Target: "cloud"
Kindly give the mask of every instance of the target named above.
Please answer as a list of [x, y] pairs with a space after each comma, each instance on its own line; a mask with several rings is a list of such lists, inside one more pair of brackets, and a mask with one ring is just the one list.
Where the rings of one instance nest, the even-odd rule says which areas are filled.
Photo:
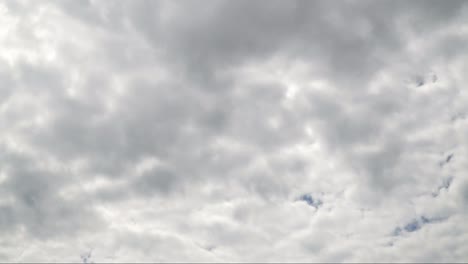
[[466, 260], [467, 178], [467, 92], [463, 88], [466, 82], [466, 5], [463, 1], [361, 2], [297, 1], [209, 1], [204, 4], [138, 0], [105, 2], [92, 1], [8, 2], [0, 4], [0, 234], [0, 261], [48, 262], [53, 261], [149, 261], [254, 262], [277, 261], [357, 262], [394, 261], [443, 262]]

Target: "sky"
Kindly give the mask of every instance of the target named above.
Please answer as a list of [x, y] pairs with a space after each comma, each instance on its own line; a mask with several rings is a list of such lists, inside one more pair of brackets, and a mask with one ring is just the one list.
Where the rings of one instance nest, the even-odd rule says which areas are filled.
[[0, 1], [0, 262], [416, 262], [466, 262], [468, 258], [468, 73], [468, 1], [406, 1], [343, 1], [218, 0], [196, 1], [121, 0], [9, 1]]

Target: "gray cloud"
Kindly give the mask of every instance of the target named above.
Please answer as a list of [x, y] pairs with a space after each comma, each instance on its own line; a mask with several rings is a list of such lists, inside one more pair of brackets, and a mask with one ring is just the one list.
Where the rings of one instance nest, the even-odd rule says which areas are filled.
[[465, 73], [466, 4], [462, 1], [359, 1], [272, 1], [211, 1], [201, 4], [141, 0], [105, 2], [90, 1], [8, 2], [0, 4], [0, 106], [0, 261], [50, 261], [154, 261], [255, 262], [276, 261], [359, 262], [392, 261], [444, 262], [466, 260], [467, 178], [467, 139]]

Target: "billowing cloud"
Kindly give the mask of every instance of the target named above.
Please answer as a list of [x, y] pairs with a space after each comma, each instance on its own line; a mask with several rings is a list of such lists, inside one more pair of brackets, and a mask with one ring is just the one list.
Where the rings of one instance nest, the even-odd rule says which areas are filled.
[[225, 1], [187, 2], [138, 0], [134, 1], [28, 1], [0, 2], [0, 262], [123, 262], [128, 261], [175, 262], [182, 261], [213, 262], [373, 262], [378, 261], [459, 262], [467, 259], [468, 172], [468, 94], [466, 90], [468, 7], [464, 1], [286, 1]]

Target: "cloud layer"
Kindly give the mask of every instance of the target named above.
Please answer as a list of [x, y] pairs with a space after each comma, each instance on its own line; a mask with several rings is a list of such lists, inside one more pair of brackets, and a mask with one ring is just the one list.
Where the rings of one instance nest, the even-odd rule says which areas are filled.
[[0, 3], [0, 262], [122, 262], [127, 261], [190, 262], [334, 262], [375, 261], [460, 262], [468, 259], [468, 158], [468, 108], [467, 73], [468, 5], [462, 1], [225, 1], [187, 2], [163, 1], [7, 1]]

